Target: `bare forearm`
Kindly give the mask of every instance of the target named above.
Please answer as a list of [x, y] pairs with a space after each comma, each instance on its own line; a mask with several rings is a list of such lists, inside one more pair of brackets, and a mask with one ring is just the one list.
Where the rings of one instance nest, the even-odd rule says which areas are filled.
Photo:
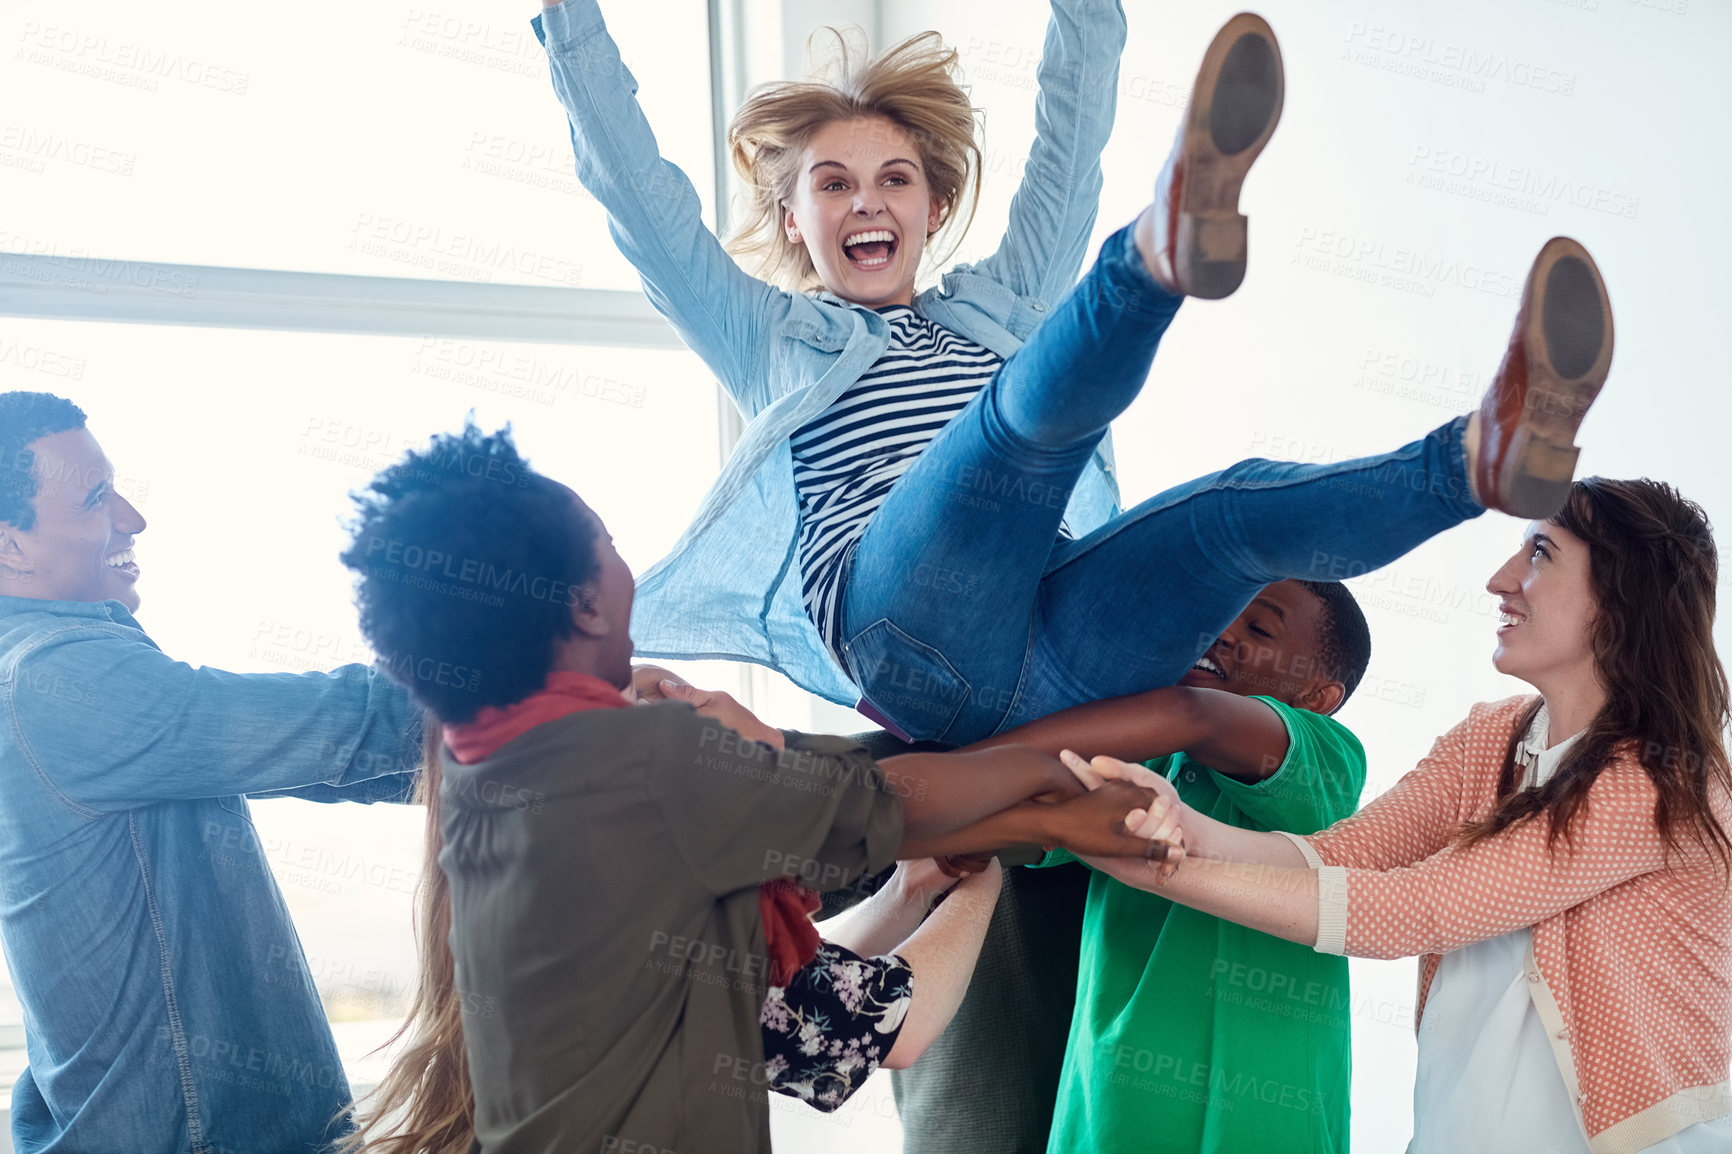
[[904, 799], [905, 841], [903, 858], [970, 852], [959, 848], [925, 849], [931, 840], [956, 831], [1044, 792], [1080, 790], [1069, 773], [1055, 758], [1024, 747], [1009, 747], [988, 751], [941, 754], [907, 754], [884, 759], [878, 762], [888, 784]]
[[930, 908], [931, 897], [927, 894], [911, 892], [901, 883], [905, 865], [884, 885], [863, 901], [843, 913], [819, 923], [818, 928], [823, 937], [865, 957], [887, 954], [916, 931]]
[[915, 992], [902, 1030], [884, 1064], [891, 1069], [907, 1068], [941, 1034], [956, 1013], [969, 985], [1001, 887], [1001, 869], [993, 862], [987, 872], [958, 885], [908, 940], [895, 950], [914, 970]]
[[1187, 857], [1176, 873], [1162, 885], [1155, 885], [1156, 866], [1140, 860], [1123, 858], [1085, 858], [1090, 865], [1131, 886], [1160, 894], [1179, 904], [1309, 947], [1317, 942], [1319, 905], [1317, 875], [1315, 870]]
[[1091, 758], [1103, 755], [1134, 763], [1181, 752], [1217, 771], [1240, 780], [1260, 781], [1276, 773], [1285, 760], [1290, 741], [1284, 720], [1265, 702], [1226, 691], [1176, 686], [1076, 706], [1012, 730], [987, 742], [1014, 742], [1055, 754], [1068, 748]]
[[1196, 737], [1193, 711], [1182, 707], [1182, 699], [1169, 692], [1158, 691], [1087, 703], [1057, 712], [964, 748], [971, 751], [1013, 744], [1025, 745], [1055, 756], [1063, 749], [1074, 749], [1088, 756], [1105, 755], [1129, 761], [1143, 761], [1187, 749]]
[[1030, 803], [1016, 805], [955, 829], [933, 834], [906, 834], [899, 857], [905, 860], [992, 852], [1016, 845], [1044, 845], [1049, 832], [1042, 818], [1050, 807]]
[[1229, 825], [1187, 808], [1180, 822], [1186, 837], [1187, 860], [1194, 858], [1280, 867], [1304, 869], [1309, 867], [1305, 857], [1289, 838], [1279, 833], [1252, 830]]
[[1061, 846], [1075, 853], [1166, 860], [1169, 834], [1161, 831], [1156, 838], [1127, 824], [1147, 809], [1154, 797], [1150, 790], [1128, 782], [1113, 781], [1062, 803], [1026, 802], [941, 836], [942, 850], [931, 849], [932, 842], [904, 842], [900, 856], [915, 857], [915, 847], [932, 856], [985, 853], [1014, 846], [1051, 848]]
[[[1175, 793], [1172, 800], [1178, 826], [1183, 832], [1186, 858], [1211, 859], [1280, 867], [1307, 868], [1309, 864], [1305, 857], [1287, 836], [1279, 833], [1247, 829], [1227, 824], [1204, 814], [1178, 800]], [[1150, 837], [1155, 830], [1149, 820], [1137, 832]]]

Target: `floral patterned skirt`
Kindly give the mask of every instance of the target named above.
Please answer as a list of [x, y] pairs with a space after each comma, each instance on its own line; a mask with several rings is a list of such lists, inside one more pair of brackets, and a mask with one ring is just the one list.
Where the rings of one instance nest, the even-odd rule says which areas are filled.
[[827, 1113], [836, 1109], [861, 1086], [894, 1046], [912, 997], [913, 971], [906, 961], [892, 954], [865, 959], [836, 943], [822, 942], [813, 961], [797, 972], [786, 987], [770, 987], [760, 1017], [769, 1087]]

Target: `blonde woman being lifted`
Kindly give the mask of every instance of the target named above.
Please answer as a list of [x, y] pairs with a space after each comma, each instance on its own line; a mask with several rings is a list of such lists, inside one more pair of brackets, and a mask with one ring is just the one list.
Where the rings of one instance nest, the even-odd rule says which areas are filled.
[[661, 156], [595, 0], [569, 0], [545, 9], [538, 24], [570, 122], [579, 178], [608, 211], [614, 240], [639, 271], [650, 299], [715, 372], [750, 423], [736, 451], [675, 550], [640, 580], [634, 629], [642, 656], [731, 658], [775, 667], [809, 690], [861, 709], [903, 735], [963, 744], [1075, 703], [1173, 684], [1265, 584], [1288, 577], [1330, 579], [1375, 568], [1488, 507], [1541, 518], [1559, 506], [1574, 472], [1574, 432], [1610, 365], [1612, 317], [1598, 273], [1580, 244], [1554, 238], [1535, 261], [1509, 355], [1481, 408], [1388, 455], [1319, 466], [1249, 460], [1118, 511], [1107, 425], [1141, 389], [1162, 334], [1186, 296], [1226, 297], [1244, 277], [1248, 227], [1237, 206], [1242, 181], [1273, 133], [1283, 104], [1283, 64], [1273, 33], [1258, 16], [1235, 15], [1210, 44], [1150, 206], [1104, 242], [1093, 266], [1074, 283], [1094, 225], [1126, 24], [1115, 0], [1055, 0], [1039, 74], [1035, 140], [997, 252], [915, 291], [930, 250], [957, 238], [973, 212], [981, 167], [975, 110], [956, 76], [957, 54], [928, 32], [861, 63], [844, 56], [832, 80], [762, 86], [739, 108], [729, 138], [750, 207], [728, 250], [705, 228], [691, 182]]

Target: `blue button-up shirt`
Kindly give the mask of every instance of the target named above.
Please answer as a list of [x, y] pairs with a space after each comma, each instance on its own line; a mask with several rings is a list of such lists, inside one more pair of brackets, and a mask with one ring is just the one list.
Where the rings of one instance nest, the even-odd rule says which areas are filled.
[[18, 1151], [148, 1154], [312, 1154], [341, 1132], [350, 1092], [296, 933], [248, 813], [247, 795], [378, 801], [409, 801], [419, 760], [420, 718], [403, 691], [362, 665], [325, 674], [238, 674], [187, 665], [163, 654], [119, 602], [61, 602], [0, 597], [0, 938], [23, 1010], [29, 1065], [12, 1092], [12, 1131]]
[[[648, 297], [713, 371], [750, 423], [727, 465], [673, 551], [639, 579], [632, 626], [639, 656], [734, 659], [777, 668], [807, 690], [850, 706], [860, 695], [805, 613], [796, 550], [798, 508], [789, 437], [853, 385], [888, 347], [889, 326], [876, 312], [828, 294], [786, 293], [742, 271], [704, 224], [697, 193], [682, 170], [660, 157], [656, 140], [636, 100], [636, 82], [621, 61], [594, 0], [565, 0], [533, 21], [549, 55], [553, 85], [569, 116], [579, 179], [607, 210], [613, 240], [640, 273]], [[1095, 225], [1102, 178], [1099, 156], [1111, 132], [1126, 24], [1119, 0], [1055, 0], [1037, 75], [1036, 136], [999, 250], [979, 263], [959, 265], [912, 302], [917, 312], [1008, 359], [1074, 282]], [[1080, 537], [1118, 512], [1110, 438], [1106, 437], [1075, 487], [1064, 520]]]

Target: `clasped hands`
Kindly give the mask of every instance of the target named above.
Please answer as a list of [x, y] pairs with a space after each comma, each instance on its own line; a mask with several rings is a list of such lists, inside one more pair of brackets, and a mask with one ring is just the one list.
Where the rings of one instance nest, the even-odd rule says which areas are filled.
[[1145, 858], [1155, 869], [1155, 885], [1162, 885], [1174, 875], [1186, 856], [1185, 835], [1180, 823], [1183, 806], [1176, 789], [1168, 779], [1140, 764], [1129, 763], [1105, 755], [1086, 760], [1072, 750], [1061, 750], [1059, 758], [1089, 791], [1105, 788], [1110, 782], [1126, 782], [1151, 792], [1154, 797], [1144, 808], [1132, 811], [1125, 816], [1125, 827], [1133, 836], [1149, 839]]
[[[1026, 807], [1040, 807], [1041, 842], [1052, 841], [1081, 856], [1122, 857], [1128, 838], [1142, 845], [1142, 859], [1157, 870], [1155, 885], [1170, 879], [1184, 856], [1184, 837], [1178, 823], [1179, 801], [1172, 783], [1145, 767], [1102, 755], [1089, 761], [1066, 749], [1059, 758], [1083, 789], [1074, 794], [1069, 790], [1055, 790], [1022, 804]], [[636, 665], [630, 695], [639, 701], [682, 700], [694, 706], [700, 714], [716, 718], [745, 736], [781, 749], [784, 735], [764, 723], [725, 692], [700, 690], [666, 669], [655, 665]], [[937, 859], [940, 870], [953, 878], [985, 869], [993, 854], [977, 854]]]
[[[1050, 805], [1054, 820], [1042, 824], [1055, 828], [1058, 843], [1083, 859], [1127, 859], [1126, 845], [1140, 845], [1140, 860], [1155, 871], [1154, 883], [1159, 886], [1172, 876], [1185, 856], [1185, 842], [1178, 815], [1182, 807], [1172, 783], [1145, 767], [1102, 756], [1088, 762], [1067, 749], [1058, 757], [1085, 792], [1072, 797], [1055, 791], [1023, 804], [1027, 806]], [[954, 855], [938, 859], [939, 868], [953, 878], [984, 869], [996, 854]]]

